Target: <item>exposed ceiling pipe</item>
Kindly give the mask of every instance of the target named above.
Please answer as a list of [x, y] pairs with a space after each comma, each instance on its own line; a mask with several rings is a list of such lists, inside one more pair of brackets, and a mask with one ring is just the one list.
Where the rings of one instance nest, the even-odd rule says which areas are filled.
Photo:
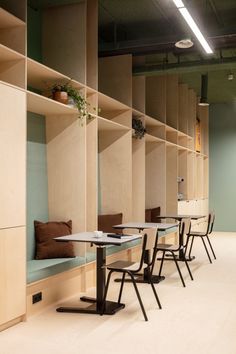
[[168, 72], [192, 72], [193, 70], [197, 71], [201, 71], [204, 67], [207, 67], [207, 70], [214, 70], [218, 69], [219, 64], [222, 70], [225, 66], [225, 68], [232, 68], [233, 64], [236, 68], [236, 57], [226, 57], [222, 58], [203, 60], [199, 60], [171, 63], [167, 63], [147, 65], [136, 67], [133, 68], [133, 75], [154, 75], [159, 73]]

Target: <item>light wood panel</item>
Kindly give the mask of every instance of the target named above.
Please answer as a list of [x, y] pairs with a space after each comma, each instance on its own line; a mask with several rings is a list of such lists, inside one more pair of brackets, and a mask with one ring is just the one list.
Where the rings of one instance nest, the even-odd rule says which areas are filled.
[[20, 19], [7, 11], [5, 9], [1, 8], [0, 9], [0, 30], [7, 28], [10, 29], [8, 28], [14, 27], [21, 26], [25, 27], [25, 22]]
[[194, 138], [195, 140], [195, 135], [194, 137], [195, 131], [196, 113], [196, 109], [197, 101], [196, 94], [193, 89], [189, 89], [188, 92], [188, 135]]
[[[28, 85], [34, 88], [41, 90], [46, 90], [50, 87], [57, 82], [64, 83], [62, 82], [67, 82], [71, 79], [67, 76], [62, 74], [57, 71], [50, 68], [40, 63], [33, 60], [34, 59], [27, 58], [27, 79]], [[83, 87], [82, 84], [81, 87]]]
[[8, 61], [15, 61], [19, 60], [24, 59], [24, 57], [23, 55], [19, 53], [14, 50], [7, 47], [2, 44], [0, 44], [0, 63]]
[[145, 90], [146, 80], [145, 76], [133, 76], [132, 81], [132, 107], [144, 113], [145, 113]]
[[195, 197], [195, 191], [194, 189], [196, 176], [195, 175], [195, 154], [190, 152], [188, 152], [187, 159], [187, 199], [194, 199]]
[[159, 138], [164, 139], [166, 138], [166, 126], [162, 123], [158, 121], [157, 120], [147, 116], [145, 116], [145, 125], [147, 133], [154, 136]]
[[0, 184], [0, 193], [1, 197], [0, 210], [0, 228], [5, 228], [25, 225], [26, 212], [25, 195], [26, 191], [25, 187], [26, 175], [26, 96], [24, 92], [4, 84], [0, 84], [0, 104], [1, 108], [0, 113], [0, 159], [1, 163]]
[[132, 211], [133, 209], [132, 216], [132, 220], [136, 220], [141, 222], [145, 220], [145, 213], [144, 215], [145, 207], [145, 167], [144, 169], [145, 163], [145, 139], [134, 139], [133, 137], [132, 142]]
[[22, 26], [18, 27], [13, 27], [0, 29], [0, 42], [4, 45], [24, 55], [25, 55], [25, 26]]
[[177, 211], [177, 195], [178, 191], [177, 184], [177, 151], [178, 153], [177, 147], [169, 145], [167, 145], [166, 148], [166, 212], [169, 213], [176, 213]]
[[203, 162], [203, 198], [207, 199], [209, 194], [209, 159], [206, 157], [204, 157]]
[[25, 314], [26, 310], [26, 242], [25, 227], [16, 228], [0, 230], [0, 325], [5, 323]]
[[183, 150], [179, 150], [178, 153], [178, 177], [179, 177], [184, 180], [180, 182], [178, 182], [178, 193], [184, 194], [183, 195], [183, 199], [187, 199], [187, 195], [188, 177], [188, 167], [187, 160], [188, 152]]
[[166, 150], [165, 143], [161, 142], [146, 142], [146, 152], [145, 150], [146, 155], [145, 166], [146, 181], [145, 183], [146, 195], [145, 208], [152, 208], [160, 206], [161, 208], [161, 212], [165, 214], [166, 202]]
[[[23, 22], [19, 22], [18, 18], [23, 21], [24, 23], [26, 20], [26, 2], [25, 0], [17, 1], [17, 2], [14, 0], [1, 0], [1, 5], [5, 10], [9, 12], [9, 14], [6, 13], [4, 14], [3, 15], [5, 19], [5, 20], [9, 21], [10, 20], [13, 25], [13, 23], [16, 24], [21, 25], [22, 23]], [[15, 15], [17, 18], [14, 18]]]
[[132, 55], [122, 55], [118, 56], [100, 58], [98, 63], [99, 73], [98, 81], [99, 91], [116, 99], [129, 106], [132, 106]]
[[0, 80], [4, 81], [5, 82], [21, 88], [25, 88], [26, 86], [25, 73], [25, 61], [24, 59], [20, 60], [14, 60], [6, 61], [8, 60], [1, 61], [1, 56], [0, 58]]
[[178, 120], [179, 100], [178, 90], [179, 86], [178, 79], [178, 75], [167, 75], [166, 80], [166, 123], [170, 126], [176, 129], [178, 128]]
[[77, 114], [78, 117], [78, 110], [76, 109], [46, 97], [29, 91], [27, 93], [27, 110], [41, 115], [73, 115]]
[[132, 214], [132, 154], [131, 135], [131, 131], [124, 134], [119, 131], [104, 131], [99, 133], [99, 169], [100, 191], [101, 200], [100, 201], [101, 214], [109, 214], [121, 212], [123, 213], [123, 221], [126, 222], [131, 220]]
[[81, 3], [52, 7], [44, 10], [43, 14], [42, 37], [43, 62], [50, 67], [84, 84], [86, 81], [86, 6], [85, 2], [79, 2]]
[[204, 186], [203, 181], [203, 158], [201, 155], [197, 154], [196, 157], [196, 166], [195, 164], [196, 170], [196, 199], [202, 199], [203, 197], [203, 190]]
[[154, 118], [155, 118], [164, 123], [166, 123], [166, 76], [152, 76], [154, 77], [149, 76], [151, 77], [146, 77], [146, 114]]
[[198, 118], [200, 119], [201, 135], [201, 153], [202, 153], [208, 156], [209, 154], [209, 106], [198, 106]]
[[178, 87], [179, 95], [179, 101], [178, 110], [179, 108], [178, 115], [178, 129], [184, 133], [187, 134], [188, 132], [188, 85], [186, 84], [179, 84], [179, 89]]
[[[73, 232], [85, 231], [86, 225], [86, 153], [85, 126], [81, 126], [77, 119], [74, 122], [47, 143], [47, 157], [48, 179], [48, 184], [49, 216], [50, 220], [72, 220]], [[76, 245], [76, 254], [84, 256], [85, 248], [83, 244]], [[50, 125], [52, 120], [56, 118], [48, 116], [46, 120], [46, 131]], [[58, 126], [61, 121], [57, 121]]]
[[87, 194], [86, 197], [87, 220], [86, 231], [92, 231], [97, 230], [97, 213], [98, 199], [97, 201], [98, 195], [98, 163], [97, 159], [98, 153], [98, 136], [97, 132], [98, 128], [98, 122], [96, 118], [87, 124], [86, 131], [86, 183]]

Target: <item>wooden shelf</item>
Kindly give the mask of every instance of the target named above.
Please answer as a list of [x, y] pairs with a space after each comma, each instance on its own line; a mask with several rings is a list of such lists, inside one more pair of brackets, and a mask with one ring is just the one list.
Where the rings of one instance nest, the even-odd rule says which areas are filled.
[[146, 115], [145, 116], [146, 127], [148, 124], [148, 126], [157, 127], [159, 126], [162, 127], [160, 126], [164, 127], [165, 125], [165, 124], [161, 122], [156, 119]]
[[162, 139], [149, 134], [145, 134], [145, 141], [148, 142], [155, 142], [160, 143], [160, 142], [164, 143], [163, 142], [165, 143], [166, 141]]
[[174, 132], [178, 133], [180, 132], [176, 129], [168, 125], [166, 125], [166, 131], [169, 132]]
[[27, 64], [28, 84], [30, 86], [41, 90], [45, 90], [53, 84], [57, 82], [63, 82], [65, 83], [70, 81], [70, 84], [74, 87], [78, 89], [81, 89], [85, 87], [84, 85], [80, 83], [75, 80], [71, 80], [68, 76], [62, 74], [57, 71], [46, 66], [32, 59], [28, 58], [27, 60]]
[[60, 80], [65, 82], [71, 79], [68, 77], [42, 64], [32, 59], [28, 58], [27, 61], [27, 67], [28, 85], [35, 88], [42, 90], [48, 89], [47, 88], [47, 86]]
[[116, 130], [123, 131], [127, 131], [131, 129], [126, 126], [124, 126], [118, 123], [105, 119], [101, 117], [98, 117], [98, 130], [101, 131], [118, 131]]
[[11, 61], [25, 59], [25, 56], [5, 46], [1, 44], [0, 45], [0, 62]]
[[106, 95], [99, 92], [98, 91], [98, 96], [99, 108], [101, 108], [101, 110], [110, 111], [126, 111], [131, 109], [131, 108], [120, 102]]
[[137, 118], [141, 118], [145, 116], [145, 114], [133, 108], [132, 109], [132, 115], [133, 117], [139, 119]]
[[28, 91], [27, 92], [27, 111], [28, 111], [43, 115], [63, 115], [78, 114], [78, 110], [70, 107], [58, 102], [51, 99], [35, 93]]
[[4, 29], [14, 27], [21, 26], [25, 26], [25, 23], [21, 20], [8, 12], [2, 8], [0, 8], [0, 29]]

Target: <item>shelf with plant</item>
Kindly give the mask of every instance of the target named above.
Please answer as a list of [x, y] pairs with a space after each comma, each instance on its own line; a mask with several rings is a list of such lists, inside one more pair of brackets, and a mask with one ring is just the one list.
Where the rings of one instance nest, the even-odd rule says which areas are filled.
[[[72, 107], [77, 108], [78, 112], [78, 118], [79, 118], [82, 125], [88, 119], [92, 119], [93, 115], [93, 114], [89, 112], [89, 107], [90, 105], [85, 98], [83, 94], [80, 89], [75, 87], [70, 84], [70, 82], [65, 82], [67, 83], [56, 83], [51, 86], [50, 91], [50, 97], [54, 100], [69, 106]], [[94, 114], [96, 113], [96, 109], [94, 107]]]
[[139, 118], [134, 117], [133, 116], [132, 121], [133, 137], [136, 139], [141, 139], [145, 136], [146, 132], [146, 130], [142, 120]]

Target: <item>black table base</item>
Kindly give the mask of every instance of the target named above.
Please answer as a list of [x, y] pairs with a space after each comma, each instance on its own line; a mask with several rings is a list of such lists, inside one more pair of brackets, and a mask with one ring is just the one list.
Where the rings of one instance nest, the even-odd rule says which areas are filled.
[[[96, 314], [101, 314], [101, 312], [97, 307], [96, 301], [95, 298], [92, 304], [92, 298], [91, 300], [87, 302], [91, 302], [91, 306], [90, 304], [89, 306], [84, 308], [74, 307], [60, 307], [56, 309], [57, 312], [76, 313]], [[107, 300], [105, 304], [104, 315], [113, 315], [117, 312], [125, 307], [125, 304], [119, 304], [116, 302], [108, 301]]]

